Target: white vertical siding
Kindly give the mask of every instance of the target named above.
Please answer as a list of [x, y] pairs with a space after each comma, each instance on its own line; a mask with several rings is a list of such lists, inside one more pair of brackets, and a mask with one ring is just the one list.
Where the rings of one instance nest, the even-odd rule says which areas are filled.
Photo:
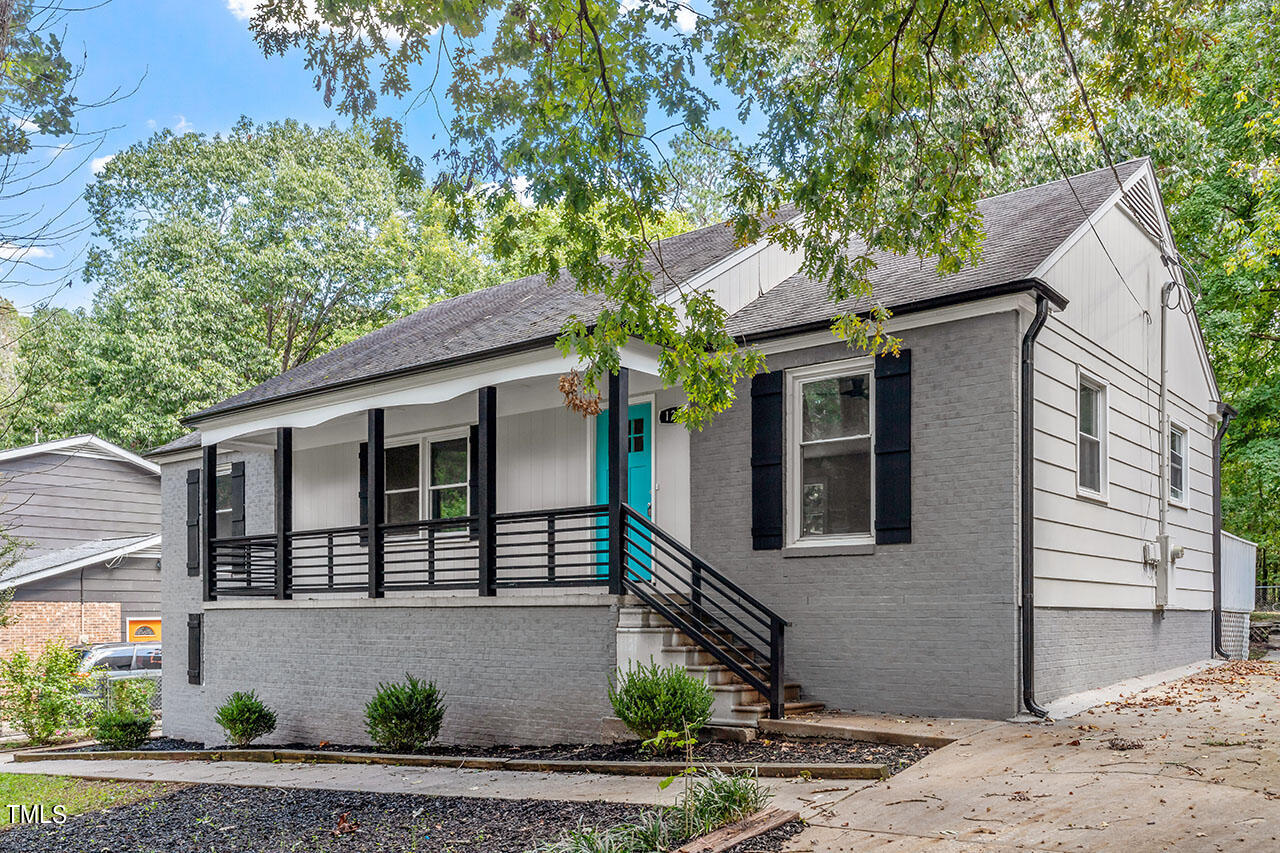
[[498, 424], [498, 471], [497, 494], [499, 513], [583, 505], [593, 503], [593, 422], [563, 407], [500, 417]]
[[[1044, 278], [1071, 301], [1066, 311], [1051, 316], [1037, 342], [1035, 419], [1036, 545], [1036, 604], [1048, 607], [1154, 608], [1155, 572], [1143, 562], [1143, 543], [1157, 539], [1160, 492], [1158, 444], [1160, 290], [1170, 276], [1160, 261], [1159, 249], [1123, 211], [1114, 208], [1097, 222], [1097, 236], [1089, 232], [1050, 269]], [[1169, 607], [1206, 610], [1212, 602], [1212, 440], [1215, 403], [1201, 364], [1196, 328], [1182, 312], [1169, 311], [1170, 418], [1188, 430], [1186, 507], [1171, 503], [1167, 522], [1175, 542], [1187, 550], [1173, 573]], [[1077, 493], [1076, 418], [1078, 377], [1081, 370], [1107, 383], [1107, 490], [1101, 501]]]
[[1225, 532], [1222, 535], [1222, 577], [1223, 581], [1222, 608], [1228, 611], [1250, 613], [1255, 607], [1257, 547], [1255, 543]]

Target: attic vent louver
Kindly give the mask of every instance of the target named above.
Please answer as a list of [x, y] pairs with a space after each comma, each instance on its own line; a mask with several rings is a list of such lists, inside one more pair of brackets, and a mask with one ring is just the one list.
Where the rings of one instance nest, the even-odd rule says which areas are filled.
[[1163, 236], [1160, 217], [1155, 204], [1154, 199], [1148, 179], [1144, 176], [1123, 192], [1122, 197], [1124, 203], [1141, 224], [1158, 240], [1162, 240]]

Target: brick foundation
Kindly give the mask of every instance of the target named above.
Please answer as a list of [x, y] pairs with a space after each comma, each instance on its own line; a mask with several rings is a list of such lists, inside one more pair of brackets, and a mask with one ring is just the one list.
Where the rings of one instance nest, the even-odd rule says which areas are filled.
[[15, 601], [10, 604], [10, 613], [15, 619], [14, 624], [0, 630], [0, 657], [18, 648], [38, 651], [49, 639], [59, 638], [71, 646], [84, 640], [89, 643], [113, 642], [122, 640], [121, 619], [121, 607], [120, 603]]

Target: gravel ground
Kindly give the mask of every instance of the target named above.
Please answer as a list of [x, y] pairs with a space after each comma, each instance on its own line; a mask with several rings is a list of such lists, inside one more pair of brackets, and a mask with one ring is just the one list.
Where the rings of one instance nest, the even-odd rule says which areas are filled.
[[805, 824], [799, 820], [795, 820], [731, 848], [725, 853], [777, 853], [782, 850], [789, 840], [804, 830]]
[[377, 851], [383, 853], [446, 851], [453, 853], [518, 853], [550, 840], [581, 823], [604, 827], [635, 818], [641, 807], [621, 804], [419, 796], [362, 792], [199, 786], [140, 803], [72, 817], [63, 826], [31, 825], [0, 831], [0, 848], [7, 853], [182, 853], [199, 850], [221, 853], [283, 853], [287, 851]]
[[[755, 762], [884, 763], [895, 773], [918, 761], [931, 751], [928, 747], [895, 745], [855, 741], [827, 741], [803, 739], [763, 739], [747, 742], [712, 741], [696, 745], [693, 758], [697, 762]], [[599, 760], [615, 761], [652, 760], [655, 756], [642, 748], [638, 741], [615, 744], [563, 744], [545, 747], [515, 746], [479, 747], [432, 745], [423, 754], [455, 756], [481, 756], [505, 758]], [[252, 748], [303, 749], [342, 752], [378, 752], [377, 747], [367, 745], [290, 743], [282, 745], [255, 744]], [[204, 748], [201, 744], [166, 738], [154, 738], [142, 746], [143, 750], [187, 750]], [[683, 751], [671, 753], [670, 760], [683, 761]], [[220, 744], [211, 749], [230, 748]], [[88, 749], [107, 749], [100, 745]]]

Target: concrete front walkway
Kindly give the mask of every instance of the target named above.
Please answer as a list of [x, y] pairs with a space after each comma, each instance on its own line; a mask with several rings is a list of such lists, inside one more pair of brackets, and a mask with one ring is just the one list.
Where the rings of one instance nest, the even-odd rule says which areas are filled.
[[[681, 786], [677, 783], [661, 791], [658, 777], [632, 777], [571, 773], [543, 773], [344, 764], [281, 764], [229, 761], [89, 760], [56, 760], [14, 763], [9, 755], [0, 755], [0, 772], [59, 775], [99, 779], [369, 791], [423, 795], [583, 801], [600, 800], [625, 803], [668, 804], [674, 801]], [[810, 781], [779, 779], [760, 780], [774, 791], [773, 806], [798, 810], [873, 783], [862, 780]]]
[[1280, 850], [1280, 665], [1267, 662], [1232, 662], [1156, 687], [1054, 724], [1000, 724], [964, 737], [884, 783], [845, 793], [839, 801], [805, 812], [812, 827], [791, 840], [790, 851], [934, 851], [1085, 850], [1161, 851]]

